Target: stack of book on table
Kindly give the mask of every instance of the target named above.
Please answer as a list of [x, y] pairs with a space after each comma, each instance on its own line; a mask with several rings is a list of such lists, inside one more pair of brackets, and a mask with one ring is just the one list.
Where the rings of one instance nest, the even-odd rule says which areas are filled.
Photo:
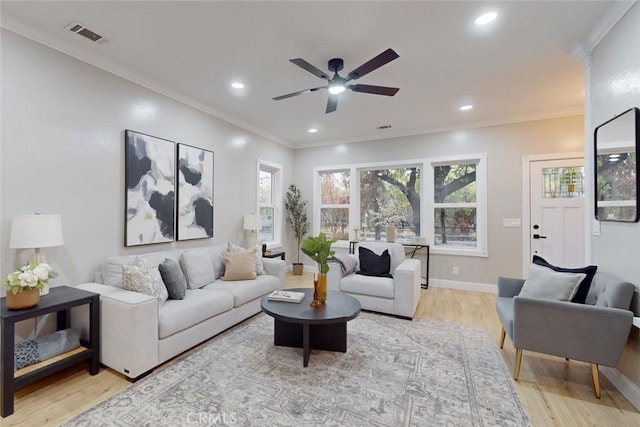
[[268, 300], [273, 301], [281, 301], [299, 303], [304, 299], [305, 293], [303, 292], [297, 292], [281, 290], [275, 290], [268, 296]]

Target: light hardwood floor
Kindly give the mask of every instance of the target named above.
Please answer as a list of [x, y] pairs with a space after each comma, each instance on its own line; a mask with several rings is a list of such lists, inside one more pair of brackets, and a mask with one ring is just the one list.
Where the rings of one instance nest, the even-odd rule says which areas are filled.
[[[561, 358], [525, 352], [519, 381], [515, 382], [518, 393], [534, 426], [640, 426], [640, 413], [614, 389], [604, 376], [600, 375], [602, 396], [599, 401], [593, 395], [589, 365], [573, 361], [568, 362]], [[97, 376], [90, 376], [83, 365], [68, 369], [21, 390], [16, 393], [15, 414], [0, 420], [0, 426], [40, 426], [57, 425], [74, 415], [87, 409], [130, 385], [129, 381], [104, 367]], [[429, 318], [453, 322], [465, 325], [485, 327], [491, 331], [498, 346], [500, 326], [494, 307], [494, 295], [490, 294], [438, 288], [423, 290], [417, 311], [416, 318]], [[310, 287], [312, 282], [311, 274], [300, 276], [287, 275], [287, 287]], [[508, 338], [502, 353], [507, 366], [512, 372], [515, 352]]]

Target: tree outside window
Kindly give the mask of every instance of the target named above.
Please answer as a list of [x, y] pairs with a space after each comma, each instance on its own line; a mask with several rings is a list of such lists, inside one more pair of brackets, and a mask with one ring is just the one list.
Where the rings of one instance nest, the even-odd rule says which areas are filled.
[[386, 239], [386, 227], [391, 225], [397, 229], [396, 237], [398, 241], [409, 241], [412, 237], [420, 235], [420, 169], [416, 167], [404, 167], [402, 168], [374, 169], [360, 170], [360, 216], [361, 224], [367, 240], [377, 240]]
[[451, 164], [434, 166], [434, 245], [461, 247], [477, 247], [477, 194], [476, 175], [477, 163], [465, 163], [461, 164]]
[[320, 232], [326, 233], [328, 237], [339, 240], [349, 240], [349, 214], [350, 192], [350, 172], [346, 170], [339, 171], [319, 172], [321, 190], [320, 223]]

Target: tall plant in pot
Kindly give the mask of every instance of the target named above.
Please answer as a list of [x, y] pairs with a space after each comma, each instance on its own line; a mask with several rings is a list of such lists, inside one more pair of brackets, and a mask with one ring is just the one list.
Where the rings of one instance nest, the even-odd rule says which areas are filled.
[[292, 264], [294, 275], [302, 275], [303, 271], [303, 265], [300, 261], [300, 249], [304, 235], [309, 231], [310, 224], [309, 224], [306, 212], [306, 201], [302, 199], [301, 193], [298, 187], [292, 184], [289, 188], [285, 196], [285, 208], [287, 217], [287, 221], [291, 228], [296, 239], [297, 245], [297, 258], [296, 262]]

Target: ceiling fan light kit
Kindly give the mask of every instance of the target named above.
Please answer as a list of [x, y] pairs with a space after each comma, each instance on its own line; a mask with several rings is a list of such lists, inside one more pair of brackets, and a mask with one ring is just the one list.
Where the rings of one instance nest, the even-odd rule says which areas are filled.
[[342, 58], [334, 58], [328, 61], [328, 69], [334, 73], [333, 78], [300, 57], [289, 61], [318, 77], [327, 81], [327, 85], [295, 92], [272, 98], [276, 101], [289, 98], [306, 93], [314, 92], [320, 89], [327, 89], [330, 94], [327, 102], [326, 113], [334, 112], [337, 109], [338, 95], [348, 89], [354, 92], [367, 93], [378, 95], [393, 96], [398, 92], [399, 88], [369, 85], [357, 84], [352, 85], [347, 83], [362, 77], [388, 63], [400, 57], [392, 48], [387, 50], [348, 73], [347, 78], [342, 77], [337, 73], [343, 69], [344, 63]]

